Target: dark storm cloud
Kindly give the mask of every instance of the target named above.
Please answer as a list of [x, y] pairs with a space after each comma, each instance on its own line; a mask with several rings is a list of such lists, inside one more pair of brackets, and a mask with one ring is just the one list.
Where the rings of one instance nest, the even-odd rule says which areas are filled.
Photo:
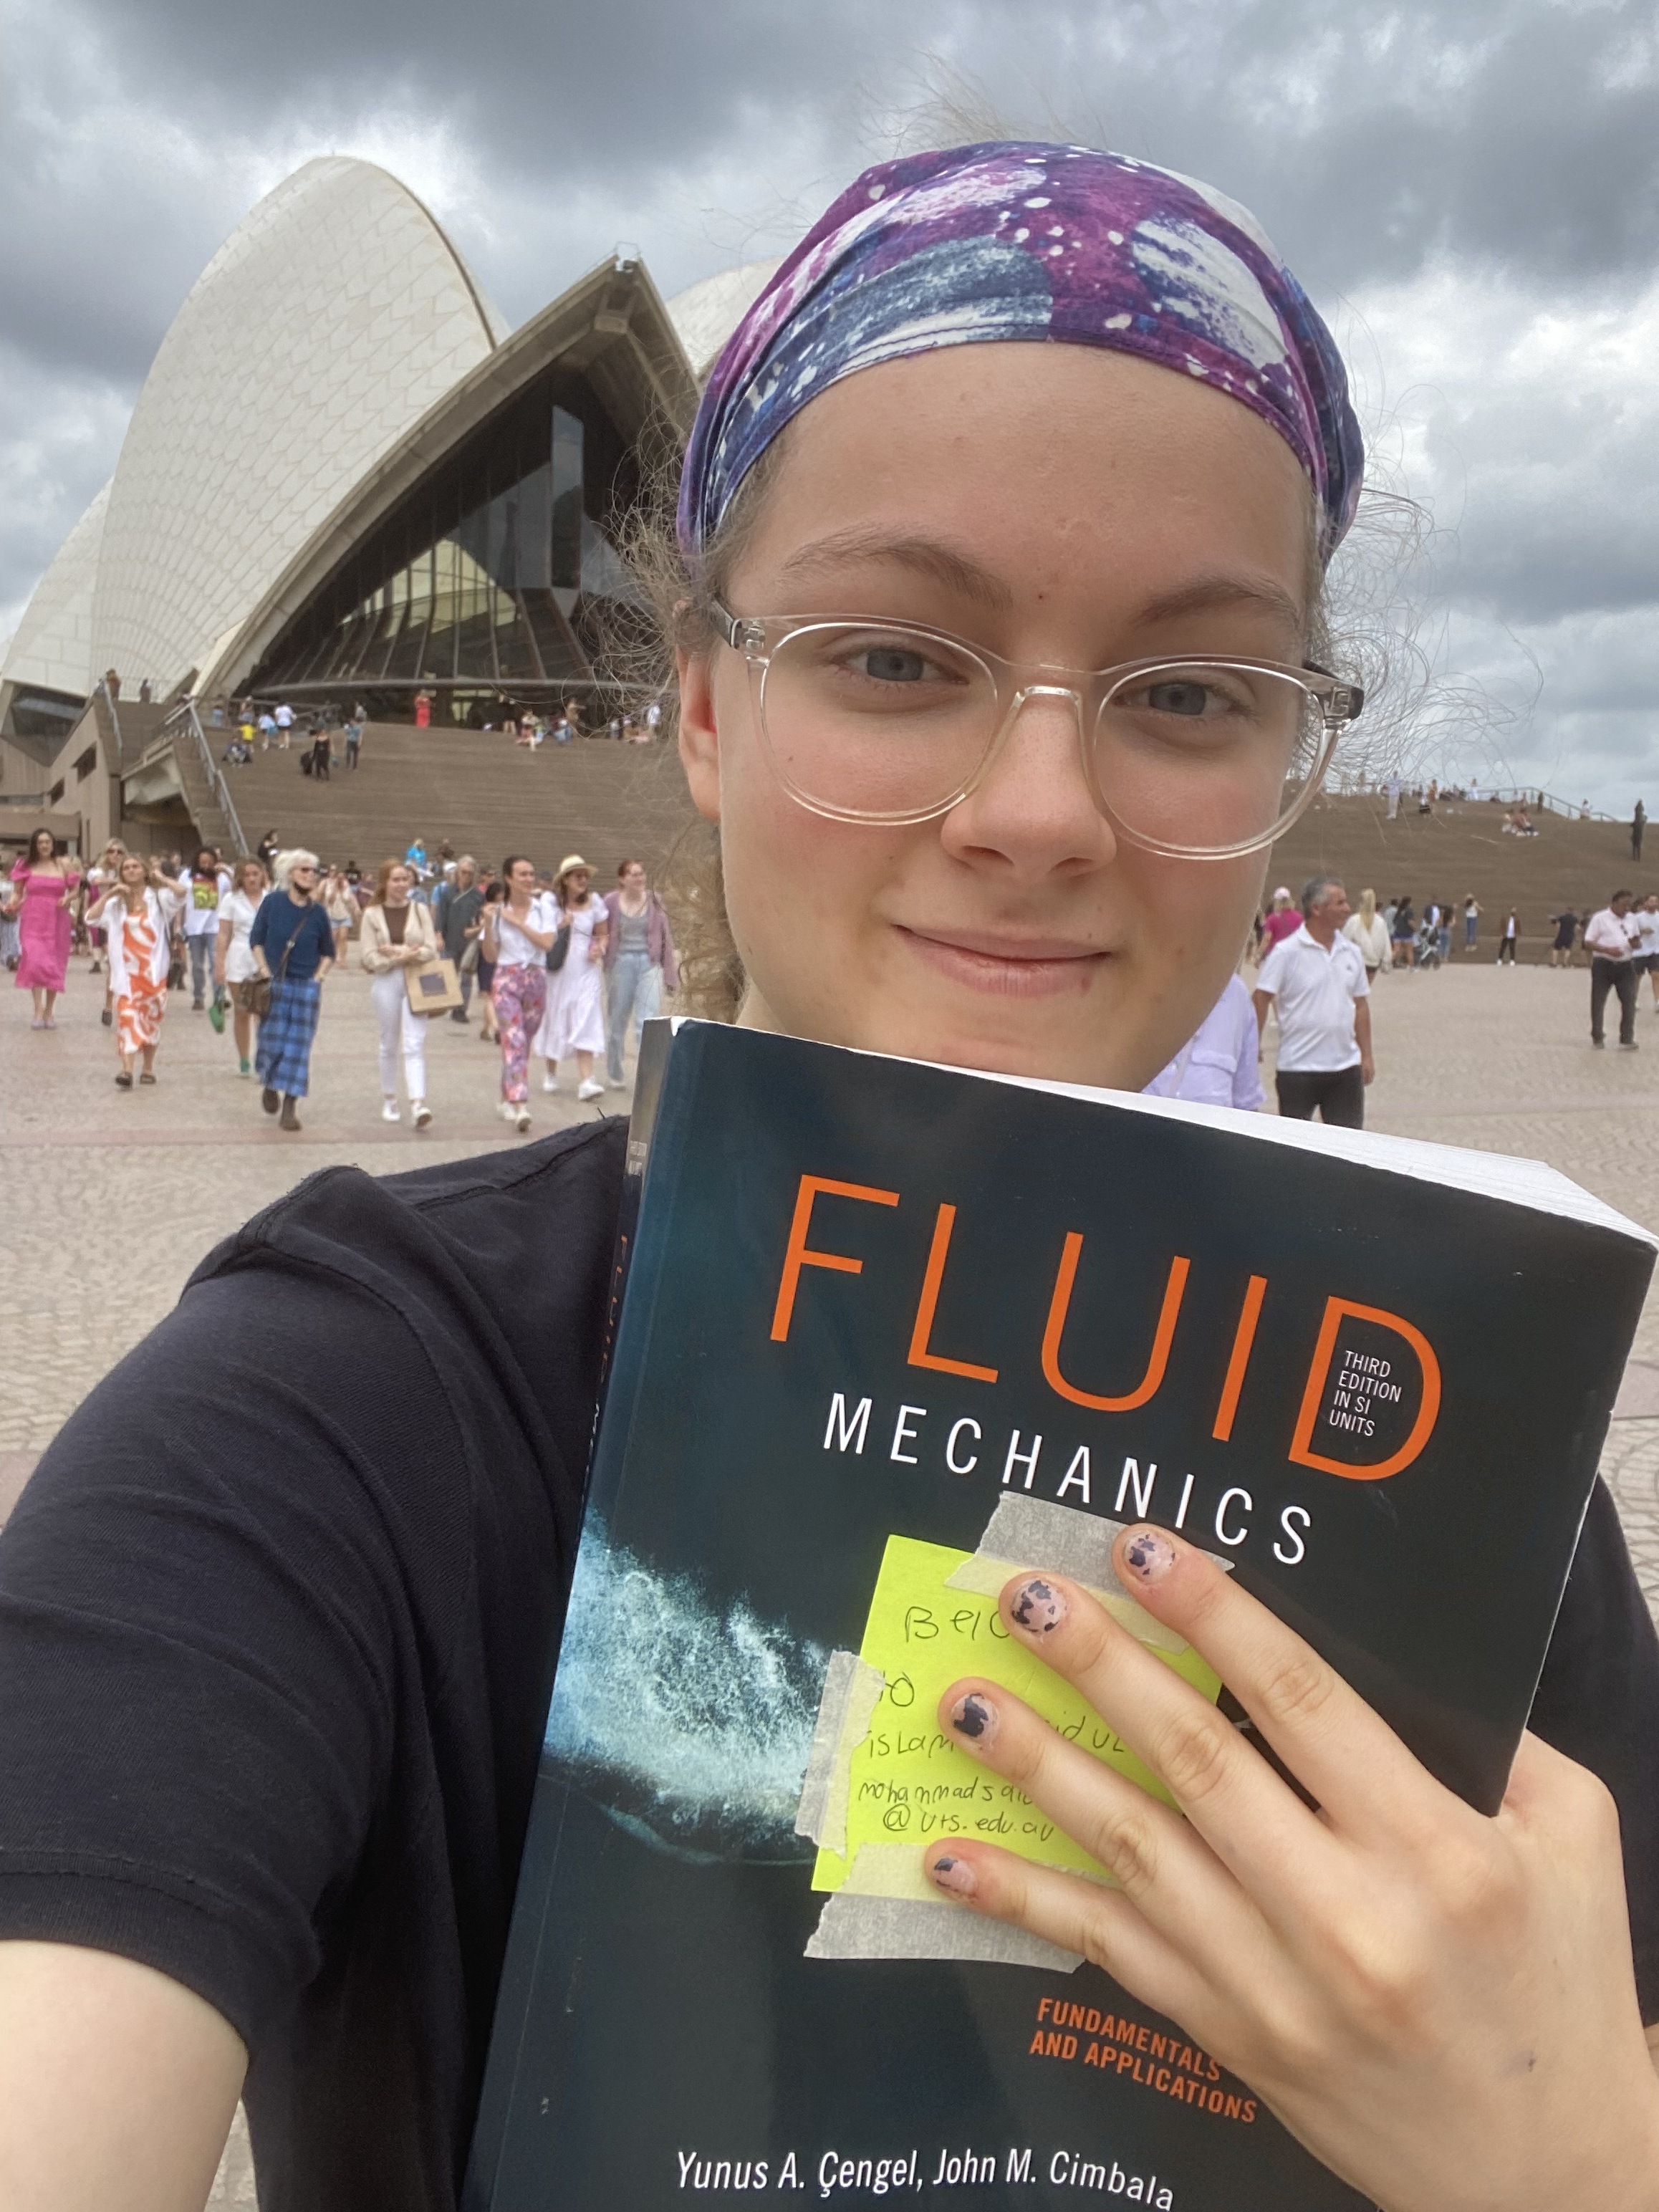
[[[622, 238], [639, 242], [666, 290], [751, 253], [780, 252], [860, 165], [911, 144], [959, 135], [945, 114], [917, 115], [942, 84], [1018, 131], [1105, 143], [1206, 179], [1251, 206], [1322, 305], [1407, 300], [1383, 341], [1382, 381], [1398, 391], [1397, 352], [1444, 390], [1419, 448], [1418, 489], [1459, 511], [1445, 595], [1494, 641], [1594, 618], [1637, 620], [1659, 592], [1659, 453], [1608, 374], [1581, 404], [1571, 370], [1496, 389], [1498, 353], [1465, 341], [1497, 300], [1513, 325], [1534, 310], [1616, 315], [1650, 284], [1659, 259], [1659, 57], [1650, 9], [1583, 0], [1360, 0], [1338, 9], [1324, 0], [819, 0], [811, 8], [753, 0], [608, 0], [601, 8], [506, 0], [0, 0], [11, 19], [0, 106], [0, 294], [17, 370], [0, 404], [0, 607], [15, 606], [115, 456], [117, 423], [187, 288], [254, 200], [303, 157], [334, 149], [380, 159], [428, 196], [510, 317], [523, 318]], [[1411, 306], [1412, 287], [1449, 272], [1428, 309]]]

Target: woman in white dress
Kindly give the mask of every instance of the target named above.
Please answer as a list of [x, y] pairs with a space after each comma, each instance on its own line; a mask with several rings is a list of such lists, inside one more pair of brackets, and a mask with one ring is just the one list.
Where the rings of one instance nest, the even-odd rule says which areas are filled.
[[215, 988], [230, 990], [234, 1038], [239, 1056], [239, 1077], [252, 1077], [258, 965], [249, 946], [249, 933], [258, 908], [270, 887], [266, 868], [258, 858], [248, 856], [238, 862], [232, 872], [233, 889], [220, 903], [215, 964]]
[[586, 1102], [602, 1096], [603, 1085], [593, 1079], [594, 1057], [604, 1049], [603, 969], [609, 919], [605, 907], [590, 890], [591, 871], [580, 855], [571, 854], [562, 863], [555, 886], [561, 934], [568, 930], [568, 947], [562, 966], [550, 976], [545, 1016], [536, 1036], [534, 1050], [546, 1060], [544, 1091], [556, 1092], [558, 1061], [574, 1056], [579, 1072], [578, 1098]]

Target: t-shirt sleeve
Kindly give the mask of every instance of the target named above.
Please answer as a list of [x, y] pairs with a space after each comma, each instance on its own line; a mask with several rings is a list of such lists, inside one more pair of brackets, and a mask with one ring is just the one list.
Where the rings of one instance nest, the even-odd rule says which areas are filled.
[[1276, 995], [1281, 982], [1285, 964], [1285, 956], [1281, 949], [1284, 939], [1273, 946], [1259, 969], [1254, 988], [1268, 995]]
[[410, 1633], [388, 1522], [411, 1507], [388, 1488], [388, 1470], [454, 1527], [431, 1532], [466, 1560], [465, 1483], [417, 1485], [418, 1469], [467, 1460], [449, 1397], [391, 1305], [327, 1273], [263, 1269], [208, 1279], [90, 1395], [45, 1456], [0, 1537], [0, 1934], [106, 1948], [146, 1962], [194, 1990], [224, 2015], [250, 2046], [318, 1972], [322, 1917], [349, 1885], [394, 1755], [396, 1683]]
[[1618, 1804], [1638, 1987], [1644, 2023], [1659, 2023], [1659, 1639], [1631, 1563], [1615, 1507], [1604, 1485], [1596, 1484], [1560, 1608], [1529, 1723], [1534, 1733], [1602, 1778]]

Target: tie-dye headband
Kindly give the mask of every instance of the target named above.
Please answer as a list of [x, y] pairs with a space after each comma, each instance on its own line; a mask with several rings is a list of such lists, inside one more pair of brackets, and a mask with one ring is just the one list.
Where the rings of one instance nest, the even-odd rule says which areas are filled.
[[1364, 458], [1340, 357], [1324, 323], [1248, 211], [1206, 185], [1118, 155], [1041, 143], [998, 142], [907, 158], [871, 168], [836, 200], [785, 262], [739, 324], [712, 371], [690, 437], [679, 496], [678, 534], [688, 556], [711, 541], [746, 474], [788, 422], [830, 383], [881, 362], [958, 343], [1048, 340], [1120, 349], [1208, 381], [1253, 410], [1285, 440], [1310, 478], [1322, 510], [1322, 549], [1327, 558], [1353, 520]]

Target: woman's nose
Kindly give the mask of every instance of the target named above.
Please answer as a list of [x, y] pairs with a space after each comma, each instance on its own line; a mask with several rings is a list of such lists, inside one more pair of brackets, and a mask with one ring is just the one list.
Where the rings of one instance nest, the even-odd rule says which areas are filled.
[[942, 838], [953, 856], [1036, 882], [1056, 872], [1076, 875], [1111, 863], [1117, 848], [1110, 827], [1095, 805], [1084, 769], [1082, 702], [1074, 690], [1034, 686], [1018, 695], [1009, 710], [990, 766], [975, 788], [943, 818]]

